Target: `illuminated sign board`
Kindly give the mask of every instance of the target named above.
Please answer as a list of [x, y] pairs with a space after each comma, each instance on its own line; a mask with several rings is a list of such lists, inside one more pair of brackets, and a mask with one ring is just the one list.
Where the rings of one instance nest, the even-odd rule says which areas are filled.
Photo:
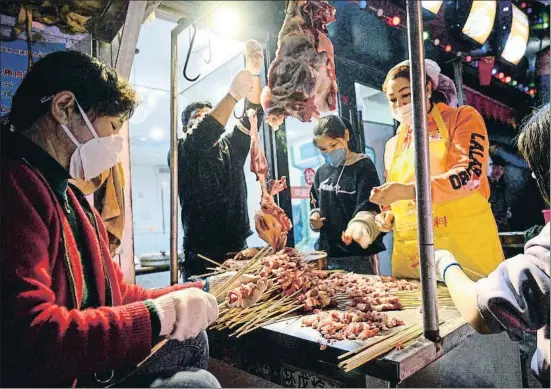
[[429, 1], [425, 0], [423, 1], [422, 2], [422, 7], [427, 10], [436, 15], [439, 11], [443, 2], [442, 0]]
[[492, 31], [496, 16], [497, 8], [497, 4], [495, 0], [491, 1], [485, 0], [474, 0], [472, 4], [470, 12], [462, 31], [465, 35], [472, 39], [481, 45], [484, 45], [488, 39]]
[[513, 18], [511, 30], [503, 51], [501, 55], [502, 58], [515, 65], [519, 63], [526, 51], [529, 37], [529, 22], [526, 14], [513, 5]]

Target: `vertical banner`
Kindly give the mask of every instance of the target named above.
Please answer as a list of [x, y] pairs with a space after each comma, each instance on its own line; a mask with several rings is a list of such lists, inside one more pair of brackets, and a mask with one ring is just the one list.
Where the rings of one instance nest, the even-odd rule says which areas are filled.
[[[7, 114], [11, 107], [12, 98], [21, 82], [28, 70], [28, 57], [27, 42], [23, 40], [17, 40], [10, 42], [4, 41], [0, 42], [0, 79], [1, 85], [0, 116]], [[33, 55], [33, 62], [35, 62], [49, 53], [57, 51], [65, 50], [65, 44], [61, 43], [36, 43], [32, 45]]]

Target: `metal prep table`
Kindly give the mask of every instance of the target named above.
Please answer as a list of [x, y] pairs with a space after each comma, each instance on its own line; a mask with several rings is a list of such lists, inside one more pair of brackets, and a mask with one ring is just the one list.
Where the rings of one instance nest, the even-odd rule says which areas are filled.
[[[263, 327], [240, 338], [230, 337], [228, 331], [209, 331], [211, 357], [229, 364], [238, 369], [286, 387], [522, 387], [518, 344], [510, 341], [506, 335], [483, 336], [475, 333], [461, 318], [455, 309], [441, 309], [439, 314], [444, 323], [441, 327], [442, 343], [438, 345], [421, 337], [413, 343], [401, 350], [396, 350], [349, 373], [345, 373], [338, 366], [338, 356], [364, 343], [357, 341], [341, 341], [329, 344], [326, 350], [320, 350], [320, 334], [313, 329], [301, 326], [300, 318], [294, 318]], [[417, 309], [391, 313], [408, 324], [421, 321], [421, 314]]]

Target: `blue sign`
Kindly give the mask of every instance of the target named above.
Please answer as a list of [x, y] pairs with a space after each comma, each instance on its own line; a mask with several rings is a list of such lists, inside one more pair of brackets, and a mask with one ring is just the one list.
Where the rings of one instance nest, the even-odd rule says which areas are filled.
[[[4, 41], [0, 42], [0, 62], [1, 66], [0, 71], [1, 95], [0, 102], [0, 116], [7, 114], [11, 106], [12, 98], [25, 75], [28, 69], [28, 49], [27, 42], [23, 40], [16, 40], [11, 42]], [[46, 55], [53, 52], [65, 50], [65, 44], [61, 43], [40, 43], [33, 43], [32, 49], [33, 53], [33, 63]]]

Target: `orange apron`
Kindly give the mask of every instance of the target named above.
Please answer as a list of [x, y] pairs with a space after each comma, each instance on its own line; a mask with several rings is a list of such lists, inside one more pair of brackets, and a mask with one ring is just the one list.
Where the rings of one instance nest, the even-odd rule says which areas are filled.
[[[453, 253], [458, 262], [467, 269], [485, 276], [495, 269], [504, 258], [496, 223], [489, 202], [476, 190], [472, 194], [458, 200], [432, 205], [435, 249], [446, 249]], [[395, 202], [391, 206], [394, 217], [394, 237], [392, 261], [392, 273], [394, 277], [418, 279], [420, 275], [416, 207], [415, 201], [404, 200]], [[392, 162], [388, 173], [387, 182], [399, 182], [406, 183], [415, 181], [414, 151], [412, 147], [403, 148], [407, 129], [401, 125]], [[448, 170], [446, 164], [449, 146], [449, 132], [436, 105], [431, 113], [438, 126], [438, 134], [430, 134], [429, 147], [431, 176], [442, 174]], [[473, 273], [466, 270], [467, 275], [474, 280], [480, 278]]]

